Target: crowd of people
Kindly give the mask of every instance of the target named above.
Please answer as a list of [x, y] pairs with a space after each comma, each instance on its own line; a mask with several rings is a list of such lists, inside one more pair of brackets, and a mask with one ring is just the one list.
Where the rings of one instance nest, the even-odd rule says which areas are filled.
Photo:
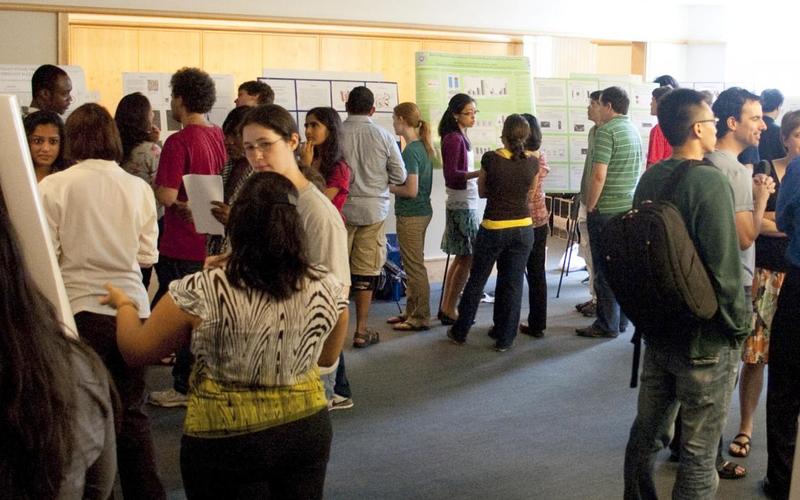
[[[387, 254], [385, 226], [393, 194], [399, 247], [407, 278], [406, 308], [386, 321], [396, 331], [422, 331], [438, 320], [453, 344], [465, 345], [489, 276], [497, 267], [497, 292], [489, 334], [498, 353], [512, 349], [517, 332], [542, 338], [547, 327], [545, 256], [549, 217], [543, 186], [548, 171], [537, 117], [524, 113], [505, 116], [499, 149], [486, 152], [477, 164], [468, 130], [476, 124], [477, 102], [467, 94], [453, 94], [439, 122], [441, 157], [434, 151], [431, 126], [411, 101], [393, 108], [394, 135], [373, 122], [374, 94], [362, 85], [349, 91], [344, 122], [332, 107], [312, 108], [301, 125], [278, 104], [269, 85], [254, 81], [241, 84], [235, 105], [220, 129], [206, 118], [216, 99], [213, 79], [198, 68], [181, 68], [171, 78], [171, 114], [183, 126], [161, 145], [150, 102], [139, 92], [124, 96], [113, 115], [97, 104], [83, 104], [62, 121], [71, 100], [69, 77], [59, 68], [45, 64], [34, 73], [32, 104], [22, 109], [34, 172], [80, 341], [65, 338], [51, 306], [30, 281], [6, 208], [0, 209], [0, 278], [6, 291], [0, 313], [6, 333], [0, 347], [1, 434], [0, 489], [13, 498], [108, 498], [117, 470], [125, 498], [167, 498], [158, 474], [146, 405], [187, 406], [179, 461], [187, 498], [245, 497], [266, 491], [276, 498], [321, 498], [332, 439], [330, 411], [354, 406], [342, 348], [348, 336], [350, 297], [356, 306], [352, 346], [363, 350], [380, 342], [380, 332], [368, 327], [370, 306]], [[578, 222], [593, 298], [575, 307], [594, 322], [575, 331], [580, 337], [615, 339], [631, 325], [645, 342], [638, 407], [624, 458], [625, 498], [656, 498], [653, 471], [655, 453], [669, 444], [679, 465], [673, 493], [675, 498], [713, 498], [719, 480], [743, 477], [747, 470], [722, 456], [747, 457], [767, 360], [769, 369], [767, 396], [768, 470], [762, 488], [772, 498], [787, 498], [799, 415], [797, 310], [793, 303], [800, 293], [800, 111], [786, 112], [778, 126], [783, 97], [775, 88], [758, 95], [734, 86], [715, 96], [681, 87], [666, 74], [653, 92], [651, 112], [658, 117], [645, 157], [640, 135], [628, 116], [629, 97], [619, 86], [599, 89], [588, 96], [589, 146], [579, 194]], [[613, 218], [660, 196], [672, 181], [673, 199], [713, 286], [718, 309], [713, 318], [657, 326], [632, 325], [616, 301], [603, 256], [603, 231]], [[440, 309], [432, 319], [424, 247], [431, 216], [433, 165], [440, 160], [446, 188], [445, 227], [440, 248], [454, 259], [445, 273]], [[222, 236], [197, 233], [183, 180], [185, 174], [221, 175], [224, 195], [206, 208], [225, 228]], [[166, 361], [173, 364], [173, 389], [145, 394], [144, 367]], [[740, 430], [724, 451], [722, 432], [737, 379], [741, 406]], [[526, 276], [529, 294], [527, 322], [520, 322]], [[151, 301], [148, 294], [153, 268], [159, 285]], [[478, 199], [487, 199], [480, 218]]]

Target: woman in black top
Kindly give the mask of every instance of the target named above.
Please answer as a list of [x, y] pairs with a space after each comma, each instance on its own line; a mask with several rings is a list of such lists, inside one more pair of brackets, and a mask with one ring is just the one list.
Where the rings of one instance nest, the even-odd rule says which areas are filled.
[[520, 314], [524, 269], [533, 244], [533, 227], [527, 203], [527, 193], [535, 183], [538, 173], [538, 159], [525, 150], [525, 142], [530, 132], [530, 128], [525, 118], [517, 114], [512, 114], [505, 120], [502, 135], [503, 148], [485, 153], [481, 161], [481, 168], [478, 180], [479, 196], [488, 200], [477, 238], [470, 275], [458, 308], [459, 316], [453, 327], [448, 330], [448, 336], [455, 344], [463, 344], [473, 322], [484, 287], [496, 262], [498, 270], [493, 319], [494, 325], [489, 335], [496, 340], [495, 350], [502, 353], [510, 348], [516, 335]]

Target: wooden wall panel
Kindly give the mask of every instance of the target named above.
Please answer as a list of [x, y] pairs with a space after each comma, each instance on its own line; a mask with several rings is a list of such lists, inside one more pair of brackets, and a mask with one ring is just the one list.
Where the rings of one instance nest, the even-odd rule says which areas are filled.
[[388, 80], [398, 82], [400, 101], [415, 101], [415, 69], [414, 54], [419, 51], [432, 51], [479, 55], [521, 55], [521, 43], [489, 42], [356, 36], [320, 33], [292, 34], [224, 30], [218, 31], [199, 28], [134, 28], [123, 26], [99, 26], [71, 25], [69, 29], [69, 63], [82, 66], [87, 76], [88, 89], [100, 92], [100, 102], [113, 112], [122, 94], [121, 73], [126, 72], [160, 72], [171, 73], [183, 66], [198, 66], [210, 73], [234, 74], [235, 84], [261, 76], [263, 68], [380, 73]]
[[320, 61], [319, 70], [326, 71], [372, 72], [372, 40], [366, 38], [334, 36], [320, 36]]
[[448, 41], [440, 40], [422, 40], [422, 50], [427, 51], [446, 52], [450, 53], [469, 54], [470, 50], [469, 43], [467, 42]]
[[304, 36], [282, 35], [262, 35], [262, 68], [309, 70], [320, 70], [320, 59], [319, 55], [320, 47], [319, 36], [313, 35]]
[[497, 56], [510, 56], [515, 55], [514, 52], [513, 44], [496, 42], [468, 42], [469, 54], [474, 55]]
[[242, 82], [255, 79], [262, 75], [262, 38], [260, 34], [254, 33], [226, 32], [213, 32], [207, 31], [203, 33], [202, 54], [202, 68], [209, 73], [233, 74], [236, 87]]
[[396, 39], [380, 39], [372, 41], [372, 71], [382, 73], [385, 80], [398, 82], [399, 102], [410, 101], [415, 101], [415, 53], [421, 50], [422, 45], [421, 41]]
[[182, 67], [199, 67], [201, 63], [201, 35], [198, 31], [178, 30], [139, 30], [139, 72], [164, 72], [171, 73]]
[[83, 68], [87, 79], [88, 90], [97, 90], [100, 94], [100, 104], [106, 107], [113, 114], [122, 95], [122, 72], [139, 72], [139, 34], [137, 30], [124, 28], [86, 27], [70, 27], [70, 64], [78, 65]]

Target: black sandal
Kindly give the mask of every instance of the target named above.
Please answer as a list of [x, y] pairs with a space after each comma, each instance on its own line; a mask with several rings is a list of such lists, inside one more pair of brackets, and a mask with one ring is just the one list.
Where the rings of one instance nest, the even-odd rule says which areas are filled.
[[[719, 479], [734, 480], [743, 478], [747, 475], [747, 471], [745, 467], [741, 465], [731, 461], [725, 461], [722, 466], [722, 467], [718, 469]], [[736, 471], [740, 467], [744, 471], [740, 474]]]
[[379, 333], [375, 331], [367, 328], [365, 332], [355, 332], [354, 337], [353, 348], [365, 348], [375, 344], [379, 343]]
[[[731, 443], [730, 443], [728, 452], [731, 456], [744, 458], [748, 456], [751, 448], [751, 437], [744, 433], [738, 433], [735, 437]], [[733, 449], [734, 445], [739, 448], [738, 452]]]

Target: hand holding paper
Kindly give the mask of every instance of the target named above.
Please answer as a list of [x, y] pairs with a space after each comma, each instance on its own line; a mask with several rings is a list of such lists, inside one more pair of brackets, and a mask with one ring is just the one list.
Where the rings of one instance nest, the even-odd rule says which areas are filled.
[[199, 233], [218, 235], [224, 235], [224, 226], [211, 214], [212, 201], [220, 201], [224, 199], [224, 194], [222, 178], [218, 175], [206, 175], [191, 174], [183, 176], [183, 181], [188, 197], [188, 203], [194, 220], [195, 230]]

